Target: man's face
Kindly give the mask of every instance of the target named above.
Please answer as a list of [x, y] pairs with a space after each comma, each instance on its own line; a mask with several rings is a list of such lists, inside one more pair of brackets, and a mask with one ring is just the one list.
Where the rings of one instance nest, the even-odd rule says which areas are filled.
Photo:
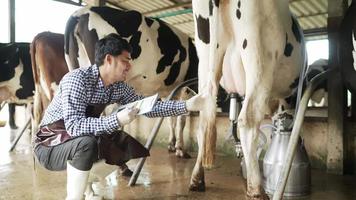
[[130, 60], [131, 62], [131, 57], [129, 52], [124, 50], [121, 54], [117, 56], [113, 56], [112, 65], [113, 72], [112, 75], [115, 76], [116, 81], [125, 81], [128, 73], [131, 67]]

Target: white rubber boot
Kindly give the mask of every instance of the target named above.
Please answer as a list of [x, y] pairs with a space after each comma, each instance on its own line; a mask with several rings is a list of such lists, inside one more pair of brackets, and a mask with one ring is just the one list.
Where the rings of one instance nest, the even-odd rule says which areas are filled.
[[67, 163], [67, 195], [66, 200], [81, 200], [83, 199], [85, 190], [87, 186], [87, 183], [90, 171], [85, 171], [79, 170], [74, 167], [68, 162]]

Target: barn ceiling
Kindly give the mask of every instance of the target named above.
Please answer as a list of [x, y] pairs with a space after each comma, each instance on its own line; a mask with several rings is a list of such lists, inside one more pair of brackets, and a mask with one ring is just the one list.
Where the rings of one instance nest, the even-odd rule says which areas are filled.
[[[156, 17], [174, 26], [193, 37], [194, 35], [194, 24], [192, 15], [191, 0], [100, 0], [106, 3], [106, 5], [116, 7], [123, 9], [136, 10], [150, 17]], [[327, 37], [327, 28], [328, 6], [328, 0], [289, 0], [291, 10], [297, 18], [304, 31], [305, 34], [308, 39], [318, 39]], [[98, 2], [98, 0], [82, 0], [89, 5], [94, 5], [94, 1]]]

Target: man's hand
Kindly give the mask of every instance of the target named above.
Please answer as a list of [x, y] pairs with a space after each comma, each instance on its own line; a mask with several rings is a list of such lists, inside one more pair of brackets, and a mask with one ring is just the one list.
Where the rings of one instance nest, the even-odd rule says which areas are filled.
[[203, 109], [207, 100], [207, 96], [202, 94], [197, 94], [199, 95], [196, 95], [186, 101], [186, 107], [188, 111], [199, 111]]
[[137, 108], [125, 108], [125, 109], [117, 113], [117, 118], [119, 122], [120, 125], [123, 126], [130, 123], [132, 121], [136, 118], [137, 114], [139, 111], [139, 109]]

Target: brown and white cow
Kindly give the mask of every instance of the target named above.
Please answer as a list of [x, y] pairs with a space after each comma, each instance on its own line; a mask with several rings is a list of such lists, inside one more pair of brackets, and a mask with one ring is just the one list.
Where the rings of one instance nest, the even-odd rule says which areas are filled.
[[203, 166], [209, 167], [213, 164], [216, 135], [215, 118], [216, 98], [219, 80], [228, 92], [237, 92], [244, 97], [244, 103], [238, 118], [239, 132], [247, 168], [247, 198], [258, 199], [267, 198], [263, 189], [260, 171], [256, 155], [258, 141], [259, 127], [266, 114], [271, 114], [270, 102], [285, 98], [291, 94], [298, 84], [298, 78], [305, 63], [305, 52], [302, 32], [296, 20], [289, 11], [288, 1], [281, 0], [192, 0], [195, 25], [195, 38], [197, 51], [199, 59], [199, 93], [211, 93], [211, 99], [207, 103], [204, 110], [200, 114], [198, 139], [199, 149], [197, 162], [192, 175], [190, 190], [205, 190]]
[[[197, 77], [198, 70], [197, 66], [198, 61], [195, 47], [190, 38], [175, 28], [170, 26], [159, 20], [145, 17], [140, 13], [136, 11], [125, 11], [107, 7], [86, 7], [80, 9], [73, 13], [67, 23], [65, 34], [65, 54], [68, 65], [71, 70], [80, 67], [85, 67], [94, 64], [94, 46], [96, 41], [111, 33], [117, 33], [131, 44], [133, 51], [131, 55], [133, 67], [128, 74], [127, 81], [135, 90], [144, 95], [151, 95], [157, 93], [162, 97], [166, 97], [175, 87], [184, 81]], [[187, 155], [180, 150], [183, 149], [182, 142], [175, 142], [174, 126], [170, 130], [170, 150], [177, 150], [176, 154], [180, 156]], [[182, 116], [178, 116], [178, 121], [183, 121]], [[179, 140], [183, 136], [178, 136]], [[183, 132], [179, 131], [180, 135]]]
[[34, 113], [33, 124], [32, 122], [33, 131], [36, 131], [37, 127], [41, 121], [44, 111], [47, 107], [52, 99], [59, 83], [63, 76], [69, 71], [64, 57], [64, 35], [55, 33], [47, 32], [42, 32], [35, 36], [32, 42], [31, 47], [31, 55], [33, 75], [35, 84]]
[[0, 46], [0, 103], [4, 101], [9, 102], [9, 122], [11, 128], [16, 128], [14, 116], [15, 112], [15, 105], [11, 103], [22, 104], [27, 104], [33, 102], [33, 95], [34, 89], [33, 76], [31, 68], [30, 45], [29, 43], [1, 43]]

